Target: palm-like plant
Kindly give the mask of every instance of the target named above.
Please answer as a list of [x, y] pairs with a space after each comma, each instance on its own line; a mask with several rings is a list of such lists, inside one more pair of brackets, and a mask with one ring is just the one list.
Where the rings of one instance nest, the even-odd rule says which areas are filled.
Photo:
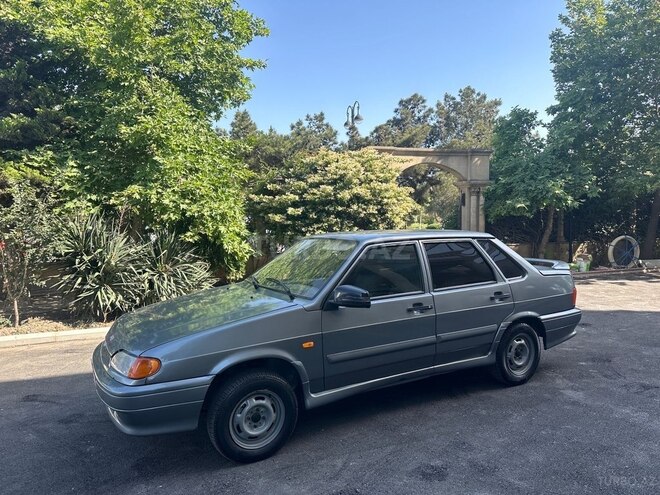
[[143, 284], [141, 292], [141, 304], [150, 304], [186, 294], [193, 291], [210, 287], [215, 281], [210, 274], [208, 264], [195, 254], [193, 249], [185, 243], [174, 233], [162, 230], [156, 232], [150, 236], [151, 240], [144, 245], [143, 265], [141, 269]]
[[62, 291], [69, 299], [70, 308], [77, 314], [89, 317], [101, 318], [106, 322], [109, 315], [127, 311], [138, 305], [140, 301], [140, 270], [142, 263], [142, 249], [125, 233], [121, 231], [99, 214], [93, 214], [86, 217], [72, 219], [63, 224], [60, 233], [58, 262], [60, 273], [54, 287]]

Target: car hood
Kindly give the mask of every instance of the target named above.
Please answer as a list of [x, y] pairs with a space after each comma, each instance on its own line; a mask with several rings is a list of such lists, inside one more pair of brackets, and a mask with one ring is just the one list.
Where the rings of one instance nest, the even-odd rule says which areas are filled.
[[117, 319], [106, 335], [106, 344], [111, 355], [120, 349], [137, 355], [151, 348], [179, 338], [295, 305], [284, 296], [278, 297], [276, 293], [262, 289], [256, 290], [248, 281], [221, 287], [213, 288], [155, 304], [124, 315]]

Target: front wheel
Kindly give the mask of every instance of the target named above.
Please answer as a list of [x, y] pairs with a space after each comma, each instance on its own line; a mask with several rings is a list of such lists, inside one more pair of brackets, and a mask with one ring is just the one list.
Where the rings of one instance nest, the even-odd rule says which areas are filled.
[[518, 323], [513, 325], [504, 332], [496, 351], [496, 362], [492, 368], [493, 375], [501, 382], [508, 385], [519, 385], [528, 381], [534, 374], [538, 366], [540, 358], [540, 348], [538, 335], [532, 327], [525, 323]]
[[240, 462], [254, 462], [271, 456], [287, 441], [295, 427], [298, 414], [298, 404], [294, 391], [289, 383], [280, 375], [266, 371], [254, 371], [235, 376], [219, 389], [212, 400], [207, 418], [207, 429], [211, 442], [220, 453], [229, 459]]

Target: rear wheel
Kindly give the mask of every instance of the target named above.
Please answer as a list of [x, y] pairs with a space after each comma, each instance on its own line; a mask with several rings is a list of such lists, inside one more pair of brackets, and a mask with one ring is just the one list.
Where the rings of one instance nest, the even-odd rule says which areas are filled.
[[207, 419], [207, 430], [214, 447], [224, 456], [237, 462], [254, 462], [271, 456], [287, 441], [295, 427], [298, 414], [298, 403], [292, 386], [280, 375], [267, 371], [255, 371], [238, 375], [232, 378], [217, 391], [210, 404]]
[[492, 368], [493, 375], [500, 381], [508, 385], [519, 385], [528, 381], [536, 371], [540, 358], [540, 348], [538, 336], [533, 328], [525, 323], [517, 323], [506, 330], [497, 348], [496, 355], [496, 362]]

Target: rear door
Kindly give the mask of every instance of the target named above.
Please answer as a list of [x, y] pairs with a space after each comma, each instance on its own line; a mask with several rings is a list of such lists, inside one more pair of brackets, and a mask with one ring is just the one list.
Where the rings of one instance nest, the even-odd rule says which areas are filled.
[[468, 239], [423, 242], [423, 245], [429, 268], [436, 316], [437, 350], [436, 364], [444, 364], [484, 356], [488, 353], [500, 325], [505, 318], [513, 312], [513, 301], [509, 285], [485, 258], [472, 240]]
[[433, 308], [433, 297], [427, 289], [421, 261], [421, 245], [415, 242], [381, 244], [367, 247], [339, 285], [353, 285], [368, 291], [372, 301], [371, 308], [341, 308], [322, 311], [323, 346], [325, 357], [325, 388], [331, 389], [432, 366], [436, 352], [435, 315]]

